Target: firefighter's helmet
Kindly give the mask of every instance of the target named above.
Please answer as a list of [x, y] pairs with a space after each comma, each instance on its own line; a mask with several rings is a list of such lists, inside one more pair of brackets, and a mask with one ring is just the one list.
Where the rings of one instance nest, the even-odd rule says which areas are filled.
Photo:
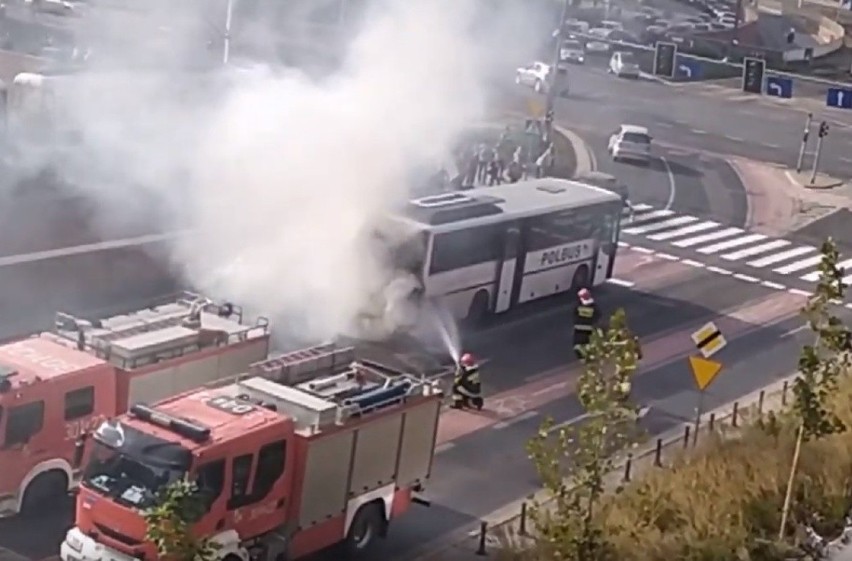
[[459, 362], [461, 366], [470, 368], [476, 366], [477, 361], [473, 354], [469, 353], [465, 353], [461, 355]]
[[581, 288], [577, 294], [580, 302], [587, 305], [593, 303], [594, 301], [592, 294], [590, 290], [586, 288]]

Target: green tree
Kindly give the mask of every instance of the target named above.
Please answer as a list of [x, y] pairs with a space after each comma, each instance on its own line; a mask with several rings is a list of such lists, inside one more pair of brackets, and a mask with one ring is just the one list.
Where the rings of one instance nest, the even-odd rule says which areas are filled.
[[596, 523], [595, 508], [605, 490], [606, 476], [616, 467], [613, 452], [631, 444], [637, 436], [637, 409], [630, 401], [631, 379], [636, 370], [640, 351], [638, 340], [631, 333], [624, 310], [618, 310], [611, 318], [607, 328], [595, 330], [588, 345], [582, 350], [584, 369], [579, 380], [577, 395], [585, 413], [582, 422], [565, 426], [555, 425], [553, 419], [547, 419], [526, 447], [544, 487], [552, 498], [552, 504], [545, 506], [537, 504], [530, 511], [539, 546], [561, 560], [594, 561], [607, 558], [609, 551], [606, 535]]
[[794, 383], [794, 399], [792, 410], [797, 420], [798, 431], [784, 503], [778, 539], [784, 539], [802, 443], [836, 433], [845, 431], [846, 427], [836, 415], [829, 410], [829, 401], [835, 393], [839, 377], [847, 370], [850, 364], [850, 356], [847, 350], [850, 334], [840, 318], [833, 314], [832, 304], [843, 300], [846, 289], [843, 279], [845, 272], [838, 266], [839, 253], [833, 239], [829, 238], [821, 246], [822, 260], [819, 267], [820, 276], [814, 294], [810, 296], [802, 312], [815, 336], [814, 344], [804, 346], [798, 362], [799, 373]]
[[173, 558], [178, 561], [211, 561], [216, 558], [217, 545], [205, 538], [197, 538], [192, 531], [193, 525], [202, 517], [206, 510], [203, 499], [198, 492], [196, 484], [188, 479], [180, 479], [160, 490], [155, 505], [142, 513], [147, 527], [146, 538], [156, 545], [159, 557]]

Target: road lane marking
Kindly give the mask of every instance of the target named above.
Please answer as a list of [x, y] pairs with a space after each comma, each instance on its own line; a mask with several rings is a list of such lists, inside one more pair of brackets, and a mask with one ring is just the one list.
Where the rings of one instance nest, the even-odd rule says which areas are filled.
[[492, 428], [495, 430], [501, 430], [524, 421], [531, 419], [537, 416], [538, 412], [535, 410], [531, 410], [522, 414], [510, 419], [496, 423]]
[[711, 272], [723, 275], [731, 275], [734, 273], [733, 272], [719, 267], [711, 266], [707, 266], [706, 269], [707, 270]]
[[792, 294], [806, 297], [810, 297], [811, 293], [807, 291], [794, 288], [791, 288], [787, 291]]
[[781, 338], [786, 338], [794, 335], [802, 331], [809, 329], [809, 325], [805, 324], [798, 327], [789, 330], [785, 332], [781, 335]]
[[701, 129], [690, 129], [690, 130], [693, 134], [702, 135], [707, 134], [707, 131], [705, 131]]
[[669, 197], [666, 204], [664, 208], [666, 210], [670, 210], [674, 203], [676, 194], [676, 183], [674, 175], [671, 167], [668, 161], [665, 157], [660, 157], [660, 161], [661, 161], [666, 171], [669, 183]]
[[653, 254], [654, 250], [642, 247], [636, 246], [632, 246], [632, 250], [640, 253], [649, 254]]
[[635, 282], [620, 279], [616, 278], [611, 278], [606, 281], [610, 284], [627, 288], [631, 288], [635, 286]]
[[758, 278], [751, 276], [737, 273], [733, 275], [733, 278], [747, 282], [753, 283], [757, 283], [761, 281]]
[[706, 264], [693, 260], [689, 259], [685, 259], [680, 262], [682, 263], [689, 266], [697, 268], [704, 268]]
[[656, 256], [660, 258], [671, 261], [678, 261], [681, 259], [678, 257], [670, 254], [658, 252], [657, 251]]
[[434, 452], [436, 454], [440, 454], [445, 452], [455, 447], [455, 441], [448, 441], [440, 444], [435, 447]]
[[739, 142], [745, 142], [744, 138], [728, 135], [724, 135], [725, 138], [732, 141]]
[[729, 227], [729, 228], [708, 234], [701, 235], [674, 242], [672, 245], [682, 248], [686, 248], [727, 237], [744, 233], [744, 230], [736, 227]]
[[785, 290], [788, 288], [784, 285], [779, 283], [777, 283], [770, 281], [762, 281], [761, 284], [765, 287], [774, 289], [779, 290]]

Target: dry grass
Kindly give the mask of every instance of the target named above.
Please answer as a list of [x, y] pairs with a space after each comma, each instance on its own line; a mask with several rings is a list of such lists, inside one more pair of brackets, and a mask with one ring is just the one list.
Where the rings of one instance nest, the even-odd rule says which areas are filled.
[[[689, 561], [772, 560], [785, 558], [773, 544], [780, 524], [780, 516], [795, 440], [794, 428], [789, 420], [781, 418], [764, 429], [755, 426], [745, 429], [738, 438], [717, 437], [673, 462], [671, 468], [650, 470], [618, 494], [608, 497], [599, 517], [620, 561]], [[790, 528], [795, 528], [801, 523], [810, 523], [823, 535], [837, 535], [852, 504], [852, 377], [844, 380], [835, 401], [835, 410], [850, 431], [803, 445]], [[530, 552], [526, 559], [541, 558]]]

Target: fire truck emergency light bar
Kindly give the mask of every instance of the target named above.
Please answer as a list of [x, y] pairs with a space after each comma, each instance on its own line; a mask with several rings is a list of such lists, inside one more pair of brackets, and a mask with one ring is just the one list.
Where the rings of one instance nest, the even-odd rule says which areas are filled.
[[191, 440], [197, 443], [202, 443], [208, 440], [211, 434], [211, 429], [207, 427], [182, 419], [171, 416], [158, 411], [155, 409], [144, 404], [135, 404], [130, 409], [129, 413], [138, 419], [166, 429]]

